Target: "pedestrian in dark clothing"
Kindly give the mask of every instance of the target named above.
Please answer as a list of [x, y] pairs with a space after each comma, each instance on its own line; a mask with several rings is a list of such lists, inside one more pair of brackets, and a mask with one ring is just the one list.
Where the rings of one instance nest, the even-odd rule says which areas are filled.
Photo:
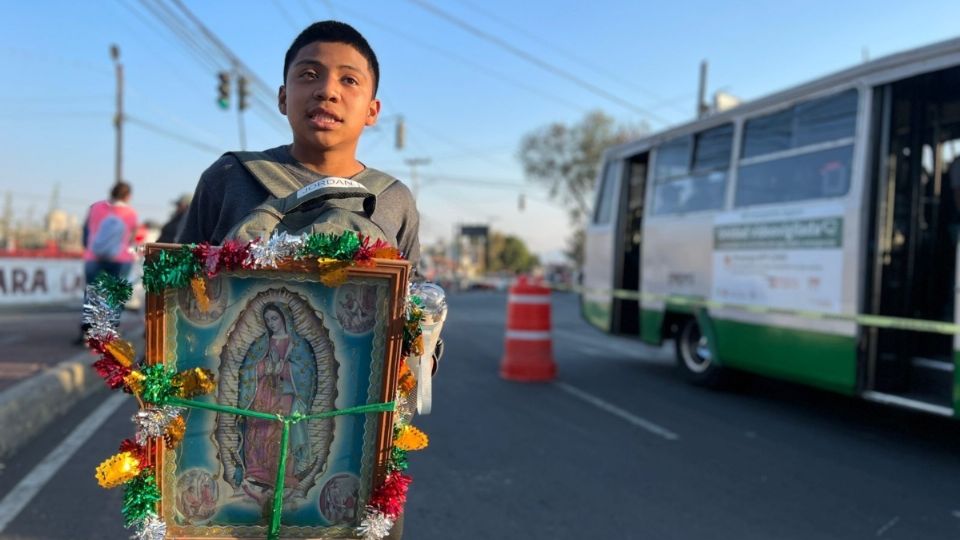
[[173, 203], [176, 205], [175, 210], [166, 224], [161, 229], [161, 233], [157, 240], [160, 243], [171, 243], [175, 242], [191, 203], [192, 199], [192, 195], [183, 195]]

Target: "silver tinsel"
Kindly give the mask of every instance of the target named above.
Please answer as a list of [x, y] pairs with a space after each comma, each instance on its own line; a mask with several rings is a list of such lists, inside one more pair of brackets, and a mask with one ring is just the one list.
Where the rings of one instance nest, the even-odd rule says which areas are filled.
[[117, 330], [120, 320], [122, 308], [115, 308], [110, 304], [97, 288], [89, 285], [86, 290], [86, 297], [82, 313], [82, 322], [86, 327], [86, 338], [93, 338], [103, 341], [110, 341], [119, 337]]
[[250, 246], [250, 254], [247, 259], [246, 263], [256, 268], [276, 268], [278, 262], [282, 259], [293, 257], [303, 244], [303, 236], [290, 235], [285, 232], [279, 233], [274, 233], [269, 240], [265, 241], [261, 239]]
[[136, 533], [130, 537], [133, 540], [165, 540], [167, 524], [156, 516], [149, 516], [142, 522], [138, 526]]
[[375, 508], [368, 506], [366, 515], [361, 522], [360, 526], [356, 530], [363, 540], [380, 540], [388, 535], [394, 524], [394, 518], [387, 516]]
[[398, 426], [410, 423], [416, 411], [416, 400], [417, 392], [415, 387], [405, 396], [401, 396], [398, 392], [396, 399], [395, 417], [394, 424]]
[[145, 445], [149, 438], [163, 436], [167, 427], [171, 421], [184, 412], [183, 408], [168, 406], [164, 406], [159, 408], [149, 408], [138, 411], [132, 418], [137, 427], [136, 440], [138, 444]]
[[410, 284], [409, 289], [409, 294], [420, 298], [421, 302], [420, 307], [424, 317], [423, 322], [429, 324], [438, 322], [442, 323], [446, 318], [448, 309], [445, 296], [445, 292], [443, 288], [436, 284], [431, 282], [415, 282]]

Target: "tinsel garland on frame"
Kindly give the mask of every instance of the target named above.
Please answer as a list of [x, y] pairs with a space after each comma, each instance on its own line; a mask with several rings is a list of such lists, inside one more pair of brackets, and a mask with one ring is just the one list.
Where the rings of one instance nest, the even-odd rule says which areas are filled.
[[[132, 288], [128, 281], [103, 274], [87, 288], [83, 319], [88, 347], [101, 357], [92, 364], [110, 388], [134, 394], [142, 409], [132, 418], [137, 428], [135, 439], [126, 439], [120, 444], [119, 451], [97, 467], [96, 478], [103, 488], [124, 487], [122, 512], [126, 526], [135, 528], [134, 540], [161, 540], [166, 537], [166, 525], [157, 513], [161, 496], [148, 446], [160, 443], [173, 450], [182, 440], [185, 428], [184, 409], [170, 402], [191, 406], [190, 398], [212, 392], [215, 387], [213, 373], [201, 368], [177, 372], [162, 365], [138, 365], [133, 345], [121, 339], [118, 328], [123, 306], [130, 297]], [[245, 243], [227, 241], [222, 247], [205, 244], [183, 246], [177, 250], [164, 250], [144, 266], [143, 284], [147, 292], [156, 293], [168, 289], [191, 288], [197, 294], [204, 292], [204, 280], [226, 271], [276, 267], [285, 261], [315, 258], [319, 264], [321, 282], [328, 286], [337, 286], [345, 280], [347, 266], [372, 266], [376, 258], [401, 259], [399, 251], [380, 240], [374, 241], [351, 232], [340, 235], [317, 234], [304, 236], [276, 234], [269, 239]], [[407, 453], [427, 447], [427, 436], [410, 424], [416, 405], [416, 383], [406, 363], [402, 361], [394, 417], [394, 443], [389, 454], [386, 480], [373, 491], [355, 533], [364, 540], [379, 540], [387, 536], [403, 508], [411, 478], [401, 472], [407, 469]], [[415, 294], [408, 294], [403, 335], [403, 355], [422, 354], [423, 346], [420, 328], [423, 304]], [[270, 537], [277, 535], [273, 528]]]

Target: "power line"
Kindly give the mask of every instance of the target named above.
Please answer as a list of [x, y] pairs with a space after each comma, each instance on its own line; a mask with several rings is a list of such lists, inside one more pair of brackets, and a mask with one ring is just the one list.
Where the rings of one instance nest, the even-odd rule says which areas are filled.
[[455, 61], [457, 65], [467, 65], [501, 82], [507, 81], [513, 86], [538, 96], [581, 112], [586, 112], [588, 108], [544, 91], [534, 86], [528, 85], [509, 76], [492, 69], [469, 58], [439, 47], [373, 19], [369, 18], [358, 12], [340, 7], [355, 18], [405, 39], [418, 46]]
[[[272, 90], [243, 63], [231, 50], [203, 25], [201, 21], [179, 1], [173, 2], [185, 15], [179, 16], [160, 0], [155, 0], [155, 5], [148, 4], [148, 0], [139, 0], [150, 12], [150, 13], [178, 38], [182, 45], [206, 68], [214, 73], [222, 71], [225, 65], [233, 66], [234, 70], [246, 77], [252, 84], [251, 103], [263, 109], [259, 113], [274, 129], [286, 133], [286, 125], [274, 114], [269, 114], [276, 109], [268, 103], [273, 99]], [[264, 97], [257, 100], [258, 94]]]
[[283, 6], [282, 2], [279, 0], [273, 0], [273, 4], [281, 14], [285, 21], [296, 31], [298, 30], [297, 25], [295, 21], [291, 15]]
[[673, 99], [666, 99], [661, 96], [642, 87], [610, 70], [602, 68], [603, 64], [586, 60], [555, 45], [546, 39], [529, 32], [526, 28], [477, 5], [467, 0], [459, 0], [462, 4], [496, 22], [552, 50], [556, 53], [569, 59], [584, 67], [604, 76], [628, 88], [646, 95], [657, 104], [650, 107], [656, 109], [663, 105], [679, 110], [678, 106], [670, 103]]
[[177, 141], [194, 147], [203, 150], [219, 154], [222, 153], [222, 149], [207, 144], [193, 139], [188, 138], [159, 126], [133, 116], [125, 115], [125, 119], [131, 123], [158, 134]]
[[[221, 64], [206, 51], [195, 42], [194, 38], [175, 21], [171, 20], [168, 16], [155, 5], [146, 0], [139, 0], [141, 6], [147, 10], [154, 18], [162, 23], [178, 40], [181, 47], [194, 57], [194, 59], [206, 69], [215, 72], [221, 69]], [[128, 5], [127, 8], [133, 10]]]
[[313, 21], [317, 19], [317, 18], [312, 9], [306, 0], [300, 0], [299, 3], [303, 10], [307, 15], [308, 20]]
[[414, 4], [484, 40], [492, 43], [520, 58], [539, 67], [544, 70], [574, 83], [583, 88], [597, 95], [659, 123], [666, 124], [666, 120], [646, 109], [642, 108], [583, 79], [565, 70], [526, 52], [497, 37], [486, 32], [460, 19], [424, 0], [406, 0]]

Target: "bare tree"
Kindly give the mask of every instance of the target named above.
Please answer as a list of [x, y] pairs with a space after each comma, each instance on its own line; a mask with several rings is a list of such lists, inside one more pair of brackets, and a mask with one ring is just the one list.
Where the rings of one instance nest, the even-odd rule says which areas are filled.
[[551, 198], [559, 202], [567, 210], [573, 234], [568, 238], [568, 255], [579, 268], [583, 261], [583, 229], [591, 210], [591, 204], [603, 152], [607, 147], [633, 139], [648, 131], [646, 124], [636, 126], [618, 126], [612, 118], [599, 111], [589, 112], [579, 123], [571, 125], [555, 123], [539, 128], [523, 137], [518, 154], [528, 180], [547, 187]]

